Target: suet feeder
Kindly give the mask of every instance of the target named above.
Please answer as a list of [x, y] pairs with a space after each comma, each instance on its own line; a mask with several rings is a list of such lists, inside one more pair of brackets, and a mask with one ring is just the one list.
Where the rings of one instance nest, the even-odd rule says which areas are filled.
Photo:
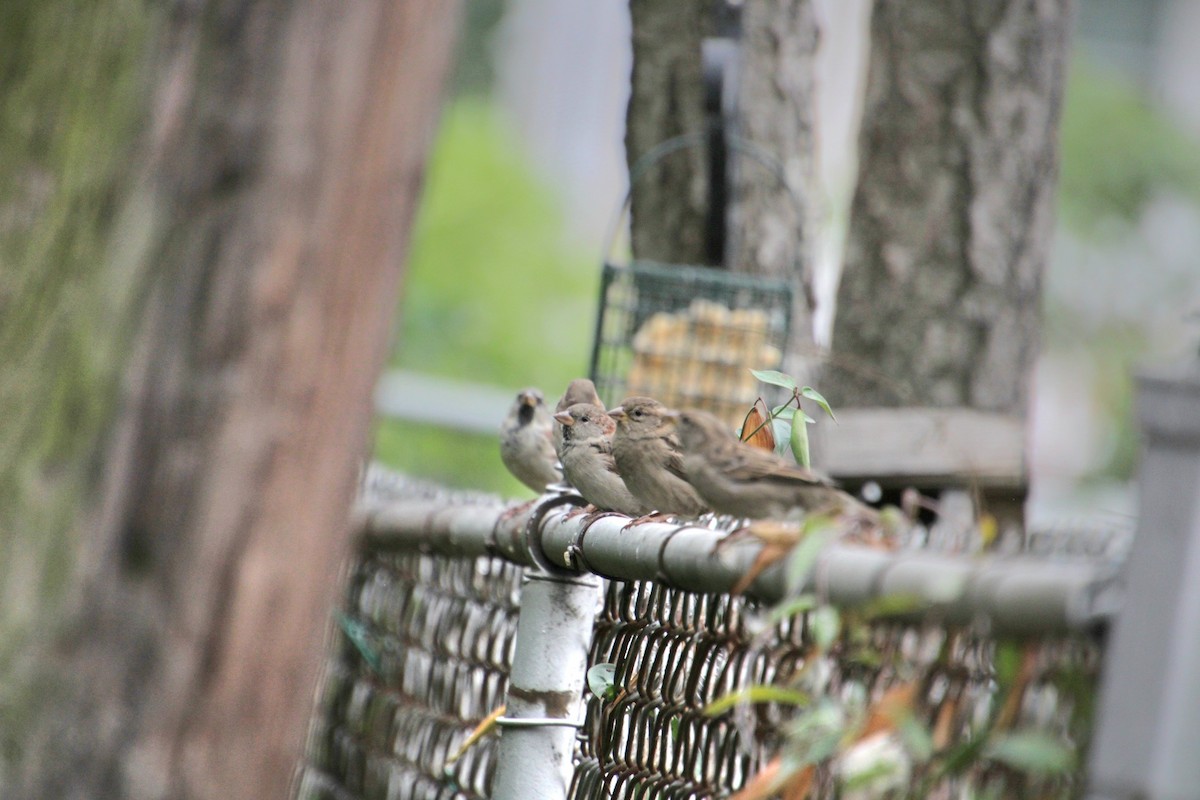
[[[691, 264], [672, 264], [633, 259], [626, 265], [615, 264], [610, 245], [603, 264], [590, 374], [602, 399], [610, 405], [632, 395], [652, 396], [670, 407], [704, 408], [738, 426], [752, 403], [767, 390], [750, 373], [750, 369], [778, 369], [783, 365], [791, 332], [794, 286], [790, 280]], [[618, 225], [630, 206], [633, 183], [668, 154], [704, 141], [698, 137], [677, 137], [653, 149], [631, 169], [631, 187], [618, 214]], [[764, 151], [732, 136], [726, 144], [762, 165], [786, 188], [781, 166]]]

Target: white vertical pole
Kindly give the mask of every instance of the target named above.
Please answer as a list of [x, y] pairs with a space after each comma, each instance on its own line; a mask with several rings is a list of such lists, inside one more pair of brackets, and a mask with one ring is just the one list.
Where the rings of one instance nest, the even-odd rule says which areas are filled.
[[521, 589], [516, 646], [507, 693], [505, 717], [500, 720], [501, 728], [493, 790], [493, 800], [555, 800], [566, 797], [572, 774], [572, 759], [576, 728], [571, 724], [582, 719], [582, 697], [593, 627], [601, 596], [601, 580], [591, 575], [552, 574], [532, 568], [526, 572]]
[[1127, 567], [1126, 603], [1117, 618], [1106, 655], [1089, 767], [1089, 800], [1177, 800], [1200, 797], [1200, 361], [1171, 370], [1158, 371], [1141, 378], [1138, 397], [1138, 416], [1144, 436], [1138, 528]]

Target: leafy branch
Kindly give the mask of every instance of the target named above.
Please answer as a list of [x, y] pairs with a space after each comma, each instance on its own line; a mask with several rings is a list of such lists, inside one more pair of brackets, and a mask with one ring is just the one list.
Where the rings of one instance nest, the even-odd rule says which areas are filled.
[[[755, 378], [764, 383], [780, 387], [791, 392], [791, 398], [772, 409], [750, 433], [742, 436], [743, 441], [751, 438], [769, 424], [786, 432], [787, 436], [773, 436], [774, 441], [781, 442], [786, 439], [797, 462], [807, 469], [811, 467], [811, 461], [807, 426], [817, 421], [804, 410], [802, 400], [807, 399], [817, 404], [836, 423], [836, 416], [826, 399], [815, 389], [810, 386], [801, 387], [793, 377], [775, 370], [750, 370]], [[788, 420], [780, 419], [789, 409], [793, 409]]]

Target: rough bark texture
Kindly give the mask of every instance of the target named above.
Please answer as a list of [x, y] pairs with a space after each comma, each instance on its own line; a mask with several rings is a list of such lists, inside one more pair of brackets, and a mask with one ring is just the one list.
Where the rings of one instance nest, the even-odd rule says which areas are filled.
[[[656, 145], [678, 135], [703, 133], [706, 129], [701, 43], [710, 0], [682, 0], [666, 3], [655, 0], [631, 0], [633, 63], [625, 142], [629, 167]], [[635, 257], [670, 263], [706, 264], [714, 262], [707, 248], [706, 229], [709, 195], [709, 156], [704, 146], [688, 148], [668, 156], [633, 182], [631, 211], [632, 249]]]
[[[111, 419], [116, 380], [124, 363], [142, 275], [107, 268], [117, 202], [131, 183], [127, 162], [145, 113], [143, 41], [158, 14], [142, 0], [81, 4], [73, 0], [14, 0], [5, 4], [0, 34], [0, 290], [0, 560], [0, 796], [8, 797], [6, 777], [21, 752], [38, 698], [51, 691], [31, 655], [57, 622], [74, 560], [74, 527], [95, 483], [104, 430]], [[137, 246], [134, 239], [124, 239], [121, 247]]]
[[736, 126], [739, 135], [780, 160], [787, 184], [786, 188], [746, 154], [731, 153], [735, 201], [730, 210], [731, 259], [734, 269], [764, 275], [794, 279], [797, 290], [793, 311], [793, 334], [789, 349], [794, 362], [786, 367], [796, 371], [806, 354], [812, 354], [811, 282], [812, 232], [816, 217], [814, 130], [815, 93], [813, 65], [818, 42], [818, 29], [810, 0], [747, 0], [741, 11], [742, 29]]
[[860, 142], [859, 180], [852, 207], [847, 257], [838, 296], [832, 360], [821, 388], [835, 406], [954, 405], [1023, 415], [1027, 403], [1030, 370], [1037, 349], [1041, 278], [1050, 250], [1058, 154], [1057, 133], [1068, 43], [1068, 0], [1020, 0], [925, 3], [879, 0], [874, 9], [867, 93]]
[[[64, 689], [40, 718], [15, 796], [33, 798], [284, 797], [300, 752], [338, 569], [348, 545], [347, 512], [367, 440], [373, 386], [382, 362], [409, 228], [452, 44], [457, 5], [439, 0], [368, 1], [347, 5], [330, 0], [218, 0], [173, 6], [160, 34], [154, 98], [143, 149], [148, 161], [113, 242], [111, 272], [150, 276], [103, 467], [102, 503], [87, 522], [78, 602], [58, 654]], [[120, 245], [131, 235], [147, 242], [130, 253]]]

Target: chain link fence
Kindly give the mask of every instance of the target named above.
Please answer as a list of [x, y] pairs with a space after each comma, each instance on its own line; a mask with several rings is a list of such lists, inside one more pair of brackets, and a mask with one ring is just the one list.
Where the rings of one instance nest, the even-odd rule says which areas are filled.
[[[575, 798], [712, 798], [729, 796], [762, 768], [784, 744], [784, 735], [797, 715], [790, 704], [762, 703], [712, 716], [704, 708], [727, 694], [756, 685], [790, 685], [805, 669], [826, 671], [825, 693], [865, 708], [897, 687], [914, 687], [913, 718], [930, 731], [933, 745], [943, 749], [997, 725], [1007, 730], [1037, 729], [1077, 752], [1086, 745], [1092, 724], [1089, 699], [1097, 676], [1099, 646], [1087, 636], [1068, 636], [1022, 642], [997, 642], [978, 630], [878, 623], [862, 628], [856, 641], [850, 636], [827, 653], [818, 656], [808, 615], [801, 614], [757, 633], [766, 609], [747, 598], [681, 592], [652, 582], [612, 583], [598, 621], [592, 651], [593, 663], [616, 663], [617, 698], [606, 702], [590, 696], [570, 795]], [[964, 760], [963, 767], [939, 776], [933, 769], [909, 770], [904, 785], [889, 792], [896, 797], [1009, 797], [1032, 791], [1036, 797], [1073, 797], [1081, 790], [1077, 770], [1042, 779], [986, 759]], [[836, 765], [829, 764], [813, 773], [814, 797], [838, 796]], [[997, 675], [997, 647], [1011, 675]]]
[[478, 722], [503, 703], [516, 638], [517, 600], [522, 568], [496, 558], [455, 559], [411, 553], [397, 554], [366, 553], [354, 570], [336, 642], [332, 648], [308, 743], [308, 762], [302, 777], [299, 796], [317, 798], [487, 798], [494, 765], [495, 739], [485, 739], [465, 753], [450, 771], [445, 766]]
[[730, 715], [706, 716], [703, 707], [727, 693], [752, 685], [790, 679], [804, 662], [803, 625], [798, 619], [779, 627], [777, 635], [757, 638], [749, 630], [751, 618], [759, 609], [758, 603], [735, 596], [684, 592], [651, 582], [610, 582], [596, 627], [591, 654], [592, 663], [615, 663], [617, 696], [609, 702], [590, 696], [570, 797], [576, 798], [713, 797], [740, 786], [761, 767], [778, 744], [780, 715], [768, 714], [744, 731]]
[[[597, 614], [588, 664], [614, 664], [611, 692], [602, 700], [589, 692], [573, 758], [571, 798], [716, 798], [732, 796], [796, 742], [805, 707], [786, 702], [742, 703], [714, 716], [705, 707], [731, 693], [756, 685], [795, 686], [802, 677], [841, 707], [869, 716], [888, 693], [909, 691], [911, 716], [926, 733], [927, 746], [952, 757], [909, 763], [893, 783], [862, 796], [847, 791], [845, 770], [858, 742], [850, 735], [808, 776], [812, 797], [1071, 797], [1081, 793], [1082, 755], [1089, 740], [1101, 645], [1090, 633], [1066, 630], [1018, 638], [996, 638], [985, 619], [945, 626], [927, 614], [901, 623], [848, 610], [833, 645], [819, 649], [811, 611], [769, 620], [770, 603], [750, 597], [682, 590], [662, 580], [608, 580]], [[515, 518], [493, 499], [412, 486], [375, 474], [367, 492], [379, 507], [412, 511], [412, 523], [396, 522], [397, 538], [365, 537], [333, 638], [297, 794], [307, 800], [491, 797], [497, 736], [485, 736], [452, 761], [478, 723], [503, 704], [514, 653], [522, 572], [531, 565], [496, 533]], [[1048, 774], [1019, 769], [985, 748], [980, 732], [1034, 729], [1078, 756], [1073, 767]], [[1081, 555], [1073, 534], [1034, 536], [1041, 558], [1073, 560], [1109, 557], [1120, 545]], [[476, 541], [447, 521], [487, 511], [493, 528]], [[449, 516], [439, 522], [423, 509], [443, 507]], [[913, 545], [928, 548], [937, 537], [923, 537]], [[528, 531], [518, 514], [513, 530]], [[975, 753], [960, 745], [978, 741]]]

